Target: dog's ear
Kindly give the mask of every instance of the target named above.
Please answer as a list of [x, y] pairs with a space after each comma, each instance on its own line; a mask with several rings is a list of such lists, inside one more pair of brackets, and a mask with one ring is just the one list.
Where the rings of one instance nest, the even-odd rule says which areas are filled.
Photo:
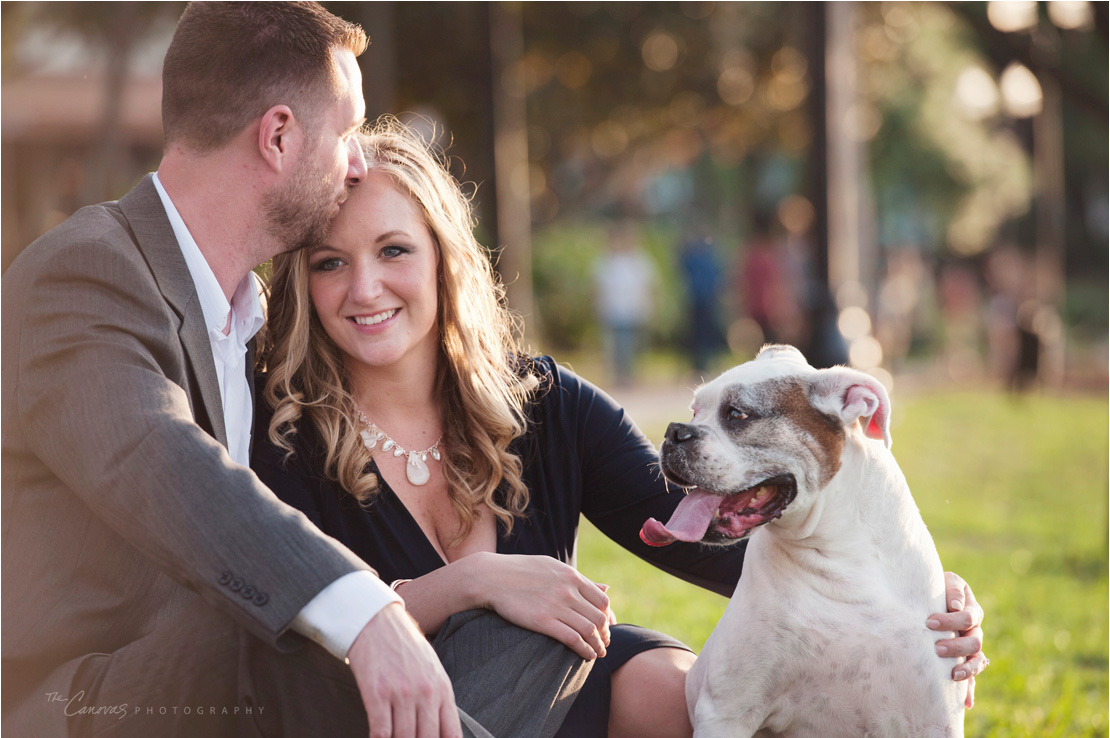
[[870, 438], [883, 440], [887, 448], [891, 447], [892, 441], [889, 429], [890, 415], [890, 402], [886, 389], [877, 379], [859, 371], [843, 367], [837, 367], [819, 371], [810, 386], [811, 401], [817, 409], [837, 417], [846, 425], [850, 425], [858, 419], [862, 420], [865, 435]]

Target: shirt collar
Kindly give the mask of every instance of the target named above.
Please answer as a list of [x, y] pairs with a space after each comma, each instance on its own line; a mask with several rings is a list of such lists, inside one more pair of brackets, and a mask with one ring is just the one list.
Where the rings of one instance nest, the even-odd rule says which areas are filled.
[[210, 331], [215, 331], [222, 334], [228, 323], [229, 311], [232, 316], [231, 332], [237, 333], [244, 344], [249, 341], [263, 325], [264, 318], [260, 297], [260, 284], [252, 271], [237, 286], [230, 305], [214, 274], [155, 172], [153, 176], [153, 182], [164, 207], [197, 292], [205, 322]]

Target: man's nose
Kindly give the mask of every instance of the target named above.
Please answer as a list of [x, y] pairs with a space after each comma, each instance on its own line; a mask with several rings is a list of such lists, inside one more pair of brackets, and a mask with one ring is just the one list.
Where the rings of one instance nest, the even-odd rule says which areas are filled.
[[353, 136], [348, 143], [348, 168], [346, 182], [348, 186], [353, 186], [365, 179], [367, 172], [367, 168], [362, 148], [357, 136]]

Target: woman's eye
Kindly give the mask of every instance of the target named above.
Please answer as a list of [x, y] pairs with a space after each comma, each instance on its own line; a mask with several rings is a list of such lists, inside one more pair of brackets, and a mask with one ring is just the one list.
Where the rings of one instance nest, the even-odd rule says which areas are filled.
[[312, 270], [320, 272], [333, 271], [341, 266], [341, 260], [333, 257], [321, 260], [312, 265]]
[[748, 414], [736, 408], [730, 408], [727, 415], [728, 419], [734, 421], [740, 421], [748, 419]]
[[394, 245], [390, 245], [383, 248], [381, 252], [381, 255], [386, 258], [395, 258], [409, 252], [409, 249], [401, 246]]

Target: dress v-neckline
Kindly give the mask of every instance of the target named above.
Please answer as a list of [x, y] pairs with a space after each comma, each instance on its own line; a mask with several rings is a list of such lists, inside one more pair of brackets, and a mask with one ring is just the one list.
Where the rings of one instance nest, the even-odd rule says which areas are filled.
[[[396, 492], [382, 474], [375, 460], [371, 459], [372, 471], [377, 475], [379, 482], [379, 495], [385, 495], [398, 506], [406, 523], [419, 538], [419, 544], [425, 548], [425, 555], [430, 555], [432, 559], [438, 562], [434, 569], [441, 568], [451, 563], [441, 554], [403, 500]], [[495, 534], [495, 553], [504, 553], [502, 546], [502, 537], [499, 532], [499, 525]]]

